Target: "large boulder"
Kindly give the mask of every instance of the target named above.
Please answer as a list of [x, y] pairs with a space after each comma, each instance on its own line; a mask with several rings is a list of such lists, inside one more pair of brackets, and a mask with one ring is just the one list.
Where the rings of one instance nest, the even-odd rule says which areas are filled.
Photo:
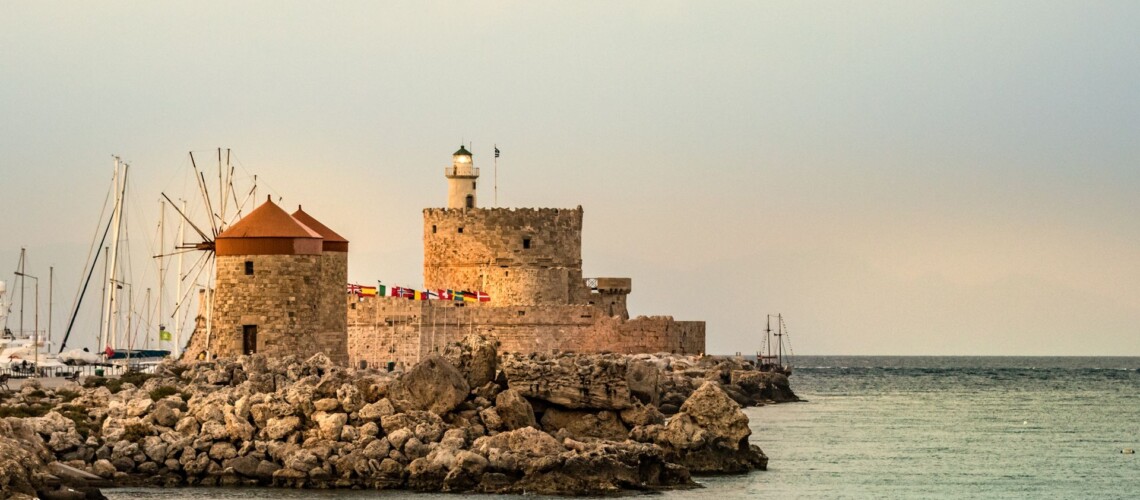
[[491, 436], [480, 437], [472, 444], [471, 449], [489, 459], [489, 464], [493, 469], [510, 472], [525, 471], [532, 470], [540, 466], [539, 462], [550, 459], [555, 459], [566, 450], [565, 446], [552, 436], [533, 427], [526, 427], [512, 431], [504, 432]]
[[696, 473], [735, 473], [766, 468], [767, 458], [759, 448], [747, 442], [751, 432], [748, 425], [748, 418], [736, 403], [721, 388], [717, 382], [707, 381], [682, 404], [679, 412], [664, 425], [653, 424], [634, 428], [630, 435], [636, 441], [653, 442], [664, 448], [669, 461], [683, 465]]
[[524, 396], [549, 402], [565, 408], [580, 409], [601, 409], [620, 410], [631, 406], [631, 392], [628, 379], [629, 359], [623, 356], [611, 354], [599, 355], [588, 355], [567, 353], [549, 358], [542, 354], [520, 355], [514, 354], [503, 356], [502, 369], [508, 380], [509, 387], [518, 391]]
[[432, 356], [417, 364], [389, 387], [389, 398], [400, 411], [425, 410], [441, 415], [448, 413], [466, 399], [470, 388], [465, 378], [457, 369], [440, 356]]
[[480, 334], [472, 334], [467, 336], [460, 342], [449, 344], [443, 352], [443, 357], [447, 360], [463, 374], [470, 388], [476, 388], [494, 380], [498, 366], [497, 342]]
[[494, 411], [497, 416], [502, 427], [508, 430], [513, 430], [529, 426], [533, 428], [537, 426], [535, 414], [531, 405], [517, 390], [507, 389], [496, 396], [495, 400]]

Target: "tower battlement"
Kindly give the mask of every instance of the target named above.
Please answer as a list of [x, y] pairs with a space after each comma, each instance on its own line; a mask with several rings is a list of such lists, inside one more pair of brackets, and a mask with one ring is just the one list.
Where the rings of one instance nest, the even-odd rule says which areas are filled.
[[424, 210], [424, 283], [427, 288], [484, 290], [499, 304], [587, 304], [590, 292], [582, 277], [581, 238], [583, 211], [580, 206], [573, 209], [543, 208], [526, 209], [490, 208], [457, 209], [447, 208], [429, 208]]

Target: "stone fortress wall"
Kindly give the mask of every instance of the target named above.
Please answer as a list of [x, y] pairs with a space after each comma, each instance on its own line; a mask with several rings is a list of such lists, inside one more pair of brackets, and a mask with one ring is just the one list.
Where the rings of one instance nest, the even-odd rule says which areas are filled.
[[446, 301], [416, 301], [392, 297], [348, 297], [348, 347], [350, 362], [353, 366], [383, 366], [390, 361], [408, 366], [430, 355], [440, 353], [446, 344], [458, 341], [470, 333], [480, 333], [500, 341], [500, 352], [526, 353], [579, 352], [655, 353], [660, 352], [691, 354], [703, 353], [705, 346], [705, 323], [701, 321], [677, 321], [668, 316], [639, 317], [628, 320], [618, 316], [609, 316], [598, 305], [531, 305], [495, 306], [453, 303]]
[[348, 297], [348, 350], [351, 365], [382, 366], [389, 362], [412, 364], [473, 332], [498, 339], [501, 352], [666, 352], [684, 354], [703, 354], [705, 345], [705, 322], [677, 321], [668, 316], [629, 318], [626, 299], [631, 290], [630, 278], [583, 279], [581, 252], [582, 207], [573, 209], [433, 208], [424, 209], [424, 288], [488, 292], [491, 302], [416, 301], [393, 297]]

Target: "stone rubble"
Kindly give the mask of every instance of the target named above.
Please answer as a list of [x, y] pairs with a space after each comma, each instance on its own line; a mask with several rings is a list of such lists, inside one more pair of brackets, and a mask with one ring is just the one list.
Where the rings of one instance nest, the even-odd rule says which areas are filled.
[[406, 489], [419, 491], [595, 495], [625, 491], [696, 487], [690, 473], [735, 473], [766, 468], [767, 457], [747, 440], [751, 432], [740, 405], [794, 399], [785, 377], [757, 372], [744, 362], [654, 355], [498, 355], [492, 342], [476, 334], [400, 374], [342, 368], [320, 354], [305, 360], [255, 355], [192, 365], [160, 365], [155, 376], [124, 377], [113, 393], [109, 381], [89, 380], [86, 389], [74, 384], [56, 391], [24, 390], [0, 400], [0, 408], [31, 413], [48, 408], [40, 417], [0, 418], [0, 497], [34, 494], [49, 485], [47, 464], [56, 462], [119, 485]]

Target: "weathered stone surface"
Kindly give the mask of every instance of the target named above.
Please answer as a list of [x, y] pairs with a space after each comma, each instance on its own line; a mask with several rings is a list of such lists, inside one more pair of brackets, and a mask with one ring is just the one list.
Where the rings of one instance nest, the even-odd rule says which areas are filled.
[[667, 458], [686, 467], [695, 472], [743, 472], [754, 469], [766, 469], [767, 458], [759, 448], [748, 443], [748, 437], [751, 433], [747, 417], [735, 402], [722, 390], [717, 382], [707, 381], [681, 406], [681, 410], [664, 425], [651, 425], [635, 428], [630, 435], [636, 441], [657, 443], [665, 449]]
[[564, 354], [547, 359], [539, 355], [523, 356], [511, 354], [503, 356], [502, 369], [509, 381], [510, 388], [517, 390], [526, 397], [544, 400], [566, 408], [584, 408], [620, 410], [631, 406], [631, 395], [628, 379], [629, 359], [618, 355], [586, 355]]
[[704, 384], [686, 400], [679, 410], [691, 416], [694, 422], [712, 436], [717, 444], [735, 448], [738, 443], [745, 441], [751, 433], [748, 424], [748, 418], [725, 393], [717, 383], [709, 381]]
[[402, 376], [390, 387], [389, 397], [399, 410], [426, 410], [436, 414], [445, 414], [453, 409], [466, 398], [470, 390], [466, 380], [458, 370], [440, 356], [432, 356], [418, 364]]
[[322, 438], [330, 440], [339, 440], [342, 430], [347, 421], [347, 415], [343, 413], [327, 413], [319, 411], [312, 415], [312, 420], [318, 425]]
[[508, 389], [496, 395], [494, 410], [501, 423], [500, 425], [508, 431], [530, 426], [537, 427], [536, 418], [531, 404], [516, 389]]
[[635, 404], [635, 405], [620, 412], [620, 416], [623, 422], [629, 427], [642, 426], [656, 424], [663, 424], [665, 420], [664, 416], [655, 406], [649, 405]]
[[450, 344], [444, 349], [443, 357], [451, 363], [459, 372], [463, 374], [470, 388], [478, 388], [494, 380], [498, 366], [497, 342], [480, 334], [472, 334], [463, 338], [460, 342]]
[[366, 404], [359, 410], [358, 415], [361, 420], [372, 421], [378, 420], [385, 416], [393, 415], [397, 412], [388, 398], [383, 398], [375, 402]]
[[300, 419], [295, 416], [290, 416], [281, 418], [272, 418], [268, 420], [266, 425], [262, 431], [268, 439], [279, 440], [284, 438], [295, 431], [300, 427]]
[[543, 414], [542, 423], [543, 430], [553, 434], [564, 428], [571, 436], [579, 439], [589, 437], [617, 441], [623, 441], [628, 438], [629, 433], [615, 412], [606, 410], [596, 412], [567, 410], [563, 410], [556, 408], [549, 408]]
[[[565, 451], [565, 447], [552, 436], [533, 427], [525, 427], [519, 429], [477, 439], [472, 446], [472, 450], [489, 457], [501, 453], [509, 453], [522, 459], [555, 456]], [[510, 462], [510, 460], [503, 460], [503, 462]]]

